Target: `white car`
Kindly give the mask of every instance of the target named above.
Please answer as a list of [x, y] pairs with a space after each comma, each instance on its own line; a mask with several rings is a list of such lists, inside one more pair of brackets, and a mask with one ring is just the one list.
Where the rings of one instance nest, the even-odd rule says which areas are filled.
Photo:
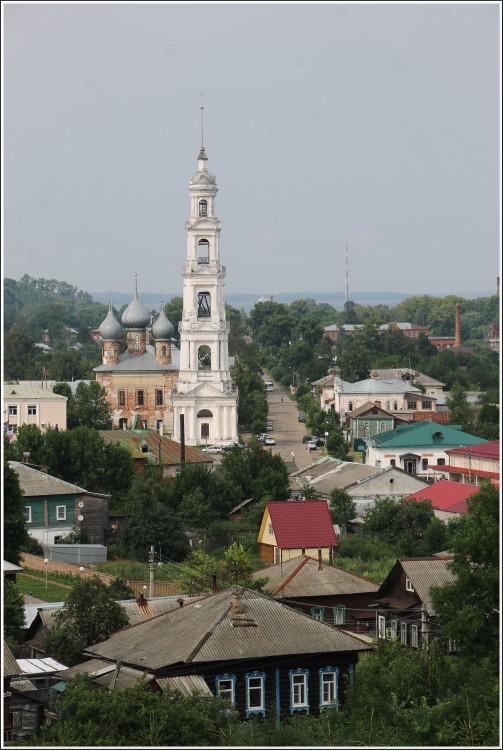
[[318, 449], [317, 448], [317, 439], [315, 439], [307, 442], [307, 447], [309, 450], [309, 451]]
[[208, 446], [203, 448], [202, 451], [208, 453], [221, 453], [222, 451], [222, 446], [218, 445], [214, 445], [216, 446]]
[[275, 445], [276, 443], [275, 439], [272, 436], [268, 435], [264, 440], [264, 444], [267, 445]]

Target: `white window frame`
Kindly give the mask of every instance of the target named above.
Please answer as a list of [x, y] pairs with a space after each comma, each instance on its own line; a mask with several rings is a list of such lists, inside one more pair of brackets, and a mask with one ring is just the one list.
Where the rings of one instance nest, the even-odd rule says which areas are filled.
[[414, 592], [415, 590], [412, 581], [409, 579], [411, 578], [406, 577], [405, 584], [406, 591], [410, 592]]
[[411, 646], [415, 648], [418, 648], [419, 644], [419, 633], [418, 626], [412, 623], [411, 628]]
[[386, 620], [385, 616], [381, 615], [377, 615], [377, 625], [378, 637], [382, 639], [386, 639]]
[[338, 606], [333, 606], [333, 624], [338, 626], [339, 625], [344, 625], [346, 622], [346, 605], [342, 605]]
[[323, 622], [325, 618], [325, 608], [322, 606], [312, 606], [311, 609], [310, 613], [312, 618], [318, 621]]
[[290, 711], [292, 714], [297, 711], [309, 711], [309, 685], [308, 687], [309, 670], [305, 669], [299, 669], [295, 670], [290, 670], [289, 674], [290, 680]]
[[32, 507], [30, 506], [24, 506], [24, 513], [25, 523], [31, 523], [32, 521]]
[[18, 406], [16, 405], [8, 405], [8, 416], [18, 416]]
[[67, 509], [65, 505], [60, 505], [56, 506], [56, 520], [58, 521], [62, 521], [67, 519]]
[[397, 621], [396, 619], [392, 619], [390, 623], [391, 636], [392, 640], [397, 638]]
[[217, 696], [228, 703], [233, 706], [235, 705], [235, 697], [236, 675], [225, 674], [219, 675], [215, 678], [216, 692]]
[[[262, 672], [245, 673], [246, 697], [246, 716], [255, 715], [259, 714], [265, 716], [265, 673]], [[250, 696], [252, 690], [254, 697], [258, 691], [260, 696], [260, 701], [256, 702], [252, 706], [250, 702]]]
[[27, 405], [27, 416], [37, 416], [37, 405], [35, 404], [31, 404]]
[[338, 707], [338, 691], [339, 669], [337, 668], [328, 667], [319, 669], [319, 684], [320, 688], [319, 703], [320, 710], [333, 707]]
[[406, 645], [407, 645], [407, 630], [408, 630], [406, 622], [401, 622], [400, 625], [400, 638], [401, 644]]
[[274, 534], [273, 527], [272, 523], [269, 522], [268, 527], [268, 531], [269, 535], [273, 536]]

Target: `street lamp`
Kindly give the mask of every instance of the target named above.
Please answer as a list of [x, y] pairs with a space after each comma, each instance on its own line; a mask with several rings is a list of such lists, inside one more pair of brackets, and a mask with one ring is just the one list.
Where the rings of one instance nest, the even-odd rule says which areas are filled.
[[44, 559], [45, 569], [45, 588], [47, 591], [48, 583], [48, 564], [49, 560], [46, 558]]
[[85, 569], [83, 566], [80, 566], [79, 570], [81, 578], [82, 578], [82, 575]]

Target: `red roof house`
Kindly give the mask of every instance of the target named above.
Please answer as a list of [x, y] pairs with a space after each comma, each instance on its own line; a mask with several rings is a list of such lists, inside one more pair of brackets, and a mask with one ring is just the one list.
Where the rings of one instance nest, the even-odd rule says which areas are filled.
[[337, 540], [329, 510], [327, 500], [298, 500], [296, 501], [280, 501], [267, 503], [258, 537], [261, 559], [271, 563], [277, 563], [304, 555], [317, 558], [319, 549], [323, 559], [330, 560], [331, 548], [337, 546]]
[[[465, 485], [457, 482], [446, 480], [441, 480], [422, 489], [415, 493], [410, 495], [407, 499], [413, 499], [419, 501], [429, 500], [432, 504], [433, 508], [443, 513], [454, 514], [466, 514], [468, 510], [466, 499], [480, 490], [478, 487], [471, 485]], [[446, 520], [446, 516], [435, 514], [443, 520]]]
[[445, 466], [432, 466], [432, 470], [439, 470], [448, 474], [448, 479], [461, 483], [480, 486], [482, 482], [488, 480], [499, 487], [500, 475], [500, 440], [496, 440], [467, 446], [462, 446], [445, 450], [449, 460], [449, 464]]

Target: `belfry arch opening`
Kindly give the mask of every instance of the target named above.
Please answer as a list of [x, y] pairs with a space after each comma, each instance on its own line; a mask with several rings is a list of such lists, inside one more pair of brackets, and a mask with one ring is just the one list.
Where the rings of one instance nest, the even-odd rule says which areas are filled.
[[198, 209], [199, 217], [206, 217], [208, 214], [208, 205], [206, 200], [202, 198], [199, 202], [199, 203]]
[[198, 370], [211, 370], [211, 348], [207, 345], [201, 345], [198, 350]]
[[206, 239], [200, 239], [197, 246], [198, 250], [198, 264], [209, 264], [209, 241]]
[[207, 291], [203, 291], [198, 294], [197, 317], [202, 318], [211, 317], [211, 294]]

